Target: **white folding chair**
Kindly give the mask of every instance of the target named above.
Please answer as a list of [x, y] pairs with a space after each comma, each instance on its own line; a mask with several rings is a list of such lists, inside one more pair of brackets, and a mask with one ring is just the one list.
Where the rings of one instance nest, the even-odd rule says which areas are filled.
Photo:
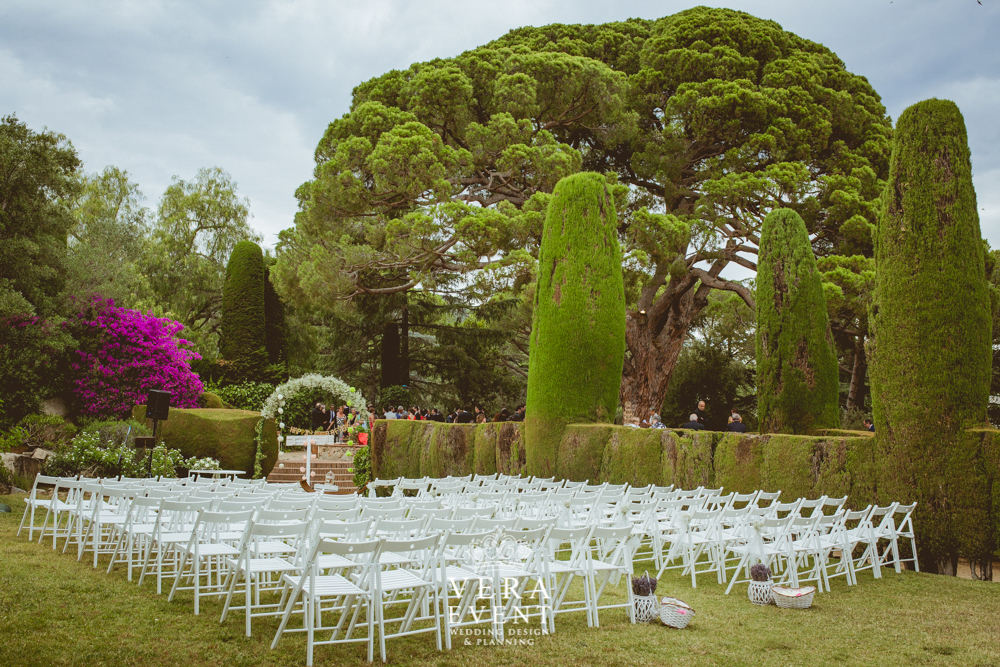
[[[403, 540], [384, 540], [382, 544], [383, 552], [402, 554], [407, 562], [377, 572], [376, 579], [377, 594], [376, 619], [380, 629], [380, 649], [383, 660], [386, 660], [385, 641], [390, 639], [428, 632], [435, 632], [437, 650], [442, 650], [439, 586], [439, 574], [434, 571], [441, 568], [443, 562], [439, 545], [439, 534], [426, 537]], [[393, 611], [399, 607], [403, 608], [401, 614], [387, 617], [386, 610]], [[413, 627], [420, 622], [432, 622], [430, 627]], [[398, 626], [394, 633], [388, 629], [391, 625]]]
[[44, 509], [48, 511], [52, 502], [58, 498], [53, 494], [52, 498], [48, 499], [38, 498], [39, 486], [56, 486], [60, 480], [60, 477], [47, 476], [38, 474], [35, 478], [28, 496], [24, 499], [25, 505], [25, 509], [20, 522], [17, 533], [18, 538], [27, 520], [29, 535], [29, 541], [34, 541], [33, 534], [36, 529], [35, 522], [35, 512]]
[[[378, 556], [381, 546], [381, 539], [358, 542], [347, 542], [322, 539], [316, 542], [305, 561], [303, 575], [282, 574], [282, 581], [290, 590], [279, 627], [271, 644], [272, 649], [276, 648], [279, 641], [286, 632], [305, 632], [307, 637], [307, 667], [312, 667], [314, 659], [314, 647], [320, 645], [346, 643], [367, 643], [367, 660], [373, 662], [375, 633], [380, 631], [382, 656], [385, 661], [384, 638], [381, 631], [381, 609], [378, 585]], [[323, 556], [334, 557], [356, 573], [349, 578], [340, 573], [322, 574], [327, 569], [320, 564]], [[288, 629], [288, 623], [295, 606], [301, 603], [303, 613], [303, 629]], [[352, 637], [357, 624], [357, 620], [362, 609], [365, 613], [367, 632], [365, 637]], [[332, 626], [323, 626], [321, 610], [339, 614], [337, 624]], [[330, 639], [317, 640], [315, 634], [322, 631], [331, 631]], [[331, 601], [332, 607], [322, 607], [323, 601]]]
[[[194, 597], [194, 614], [199, 615], [201, 597], [221, 596], [226, 594], [223, 577], [227, 572], [226, 563], [241, 553], [249, 531], [252, 525], [251, 519], [255, 510], [247, 510], [239, 512], [199, 512], [186, 545], [180, 549], [181, 557], [167, 602], [171, 601], [179, 590], [192, 590]], [[232, 546], [230, 537], [235, 526], [244, 526], [237, 546]], [[181, 586], [181, 578], [191, 578], [191, 586]], [[204, 586], [201, 581], [203, 576], [207, 579]], [[190, 570], [184, 570], [190, 561]]]
[[[302, 568], [302, 558], [298, 557], [298, 552], [304, 544], [304, 538], [309, 528], [309, 522], [302, 521], [298, 523], [283, 523], [265, 524], [253, 522], [243, 543], [238, 557], [225, 559], [229, 571], [226, 597], [220, 623], [225, 622], [238, 584], [242, 583], [244, 599], [245, 631], [247, 637], [251, 636], [251, 622], [253, 617], [275, 616], [283, 614], [283, 603], [261, 603], [261, 594], [274, 593], [282, 589], [280, 576], [290, 572], [300, 573]], [[292, 550], [287, 558], [274, 556], [270, 546], [278, 542]], [[266, 550], [262, 552], [257, 549], [261, 544]], [[271, 575], [278, 575], [278, 580], [272, 579]]]

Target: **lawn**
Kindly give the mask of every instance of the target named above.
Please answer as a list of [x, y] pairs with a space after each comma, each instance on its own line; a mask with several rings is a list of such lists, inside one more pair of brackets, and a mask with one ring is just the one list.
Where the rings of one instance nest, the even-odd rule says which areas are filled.
[[[730, 597], [706, 575], [693, 590], [685, 577], [669, 573], [660, 580], [658, 594], [679, 596], [698, 611], [692, 624], [680, 632], [657, 623], [631, 627], [620, 609], [602, 613], [600, 629], [589, 629], [582, 614], [559, 616], [554, 635], [535, 638], [533, 646], [467, 646], [456, 636], [452, 652], [436, 652], [432, 635], [426, 634], [387, 643], [390, 665], [488, 666], [497, 665], [601, 665], [959, 665], [1000, 667], [1000, 585], [925, 574], [888, 572], [877, 582], [867, 573], [860, 575], [860, 586], [849, 587], [838, 577], [832, 593], [819, 594], [812, 608], [804, 611], [753, 606], [746, 598], [746, 585], [738, 586]], [[272, 652], [269, 646], [278, 622], [271, 619], [254, 619], [254, 637], [245, 638], [241, 613], [219, 625], [220, 602], [203, 601], [201, 616], [193, 616], [190, 595], [181, 595], [170, 604], [148, 581], [142, 589], [127, 581], [121, 567], [109, 576], [76, 558], [14, 536], [24, 506], [20, 496], [1, 497], [15, 512], [0, 514], [0, 663], [3, 667], [69, 665], [174, 665], [187, 666], [305, 665], [305, 638], [301, 634], [286, 636]], [[315, 665], [366, 665], [358, 645], [317, 647]], [[611, 591], [623, 597], [623, 587]]]

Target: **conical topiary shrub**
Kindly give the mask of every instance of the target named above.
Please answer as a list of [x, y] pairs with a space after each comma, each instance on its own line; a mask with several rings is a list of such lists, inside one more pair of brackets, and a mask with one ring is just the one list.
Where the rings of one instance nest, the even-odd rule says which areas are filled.
[[617, 236], [617, 219], [611, 188], [602, 175], [593, 173], [579, 173], [558, 181], [548, 208], [539, 255], [539, 270], [531, 334], [524, 438], [527, 474], [546, 477], [557, 474], [557, 449], [566, 424], [578, 422], [612, 422], [617, 407], [625, 349], [625, 309], [621, 253]]
[[758, 414], [762, 432], [805, 433], [818, 428], [833, 428], [839, 426], [839, 390], [838, 363], [830, 329], [821, 279], [804, 222], [794, 210], [777, 208], [766, 217], [761, 232], [757, 278], [757, 337], [756, 342]]
[[915, 526], [922, 567], [953, 575], [959, 555], [989, 561], [996, 542], [987, 538], [990, 494], [978, 464], [978, 439], [963, 431], [967, 426], [985, 426], [991, 374], [991, 309], [984, 269], [984, 257], [964, 119], [953, 101], [930, 99], [911, 106], [900, 115], [895, 132], [888, 180], [875, 241], [876, 281], [871, 315], [870, 374], [874, 412], [878, 492], [881, 502], [917, 502]]
[[228, 363], [227, 374], [230, 380], [256, 380], [267, 364], [265, 313], [265, 268], [262, 250], [257, 244], [250, 241], [241, 241], [234, 247], [227, 264], [225, 281], [223, 287], [220, 349], [222, 356]]

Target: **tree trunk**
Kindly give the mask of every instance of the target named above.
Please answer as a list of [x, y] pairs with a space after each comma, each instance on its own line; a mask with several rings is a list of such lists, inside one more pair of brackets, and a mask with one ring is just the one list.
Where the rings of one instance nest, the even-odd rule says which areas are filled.
[[678, 281], [673, 288], [669, 284], [659, 299], [644, 312], [636, 311], [628, 313], [626, 319], [626, 353], [619, 399], [623, 408], [630, 403], [635, 415], [640, 421], [649, 419], [651, 414], [660, 411], [670, 380], [693, 320], [707, 303], [708, 287], [702, 284], [695, 290], [690, 289], [696, 284], [696, 280], [684, 278]]
[[867, 369], [864, 346], [863, 336], [858, 335], [855, 339], [853, 354], [854, 358], [850, 386], [847, 398], [846, 409], [849, 410], [859, 406], [861, 397], [860, 392], [861, 388]]
[[410, 383], [409, 333], [408, 309], [404, 303], [402, 310], [402, 318], [400, 334], [400, 359], [399, 366], [400, 384], [408, 387]]

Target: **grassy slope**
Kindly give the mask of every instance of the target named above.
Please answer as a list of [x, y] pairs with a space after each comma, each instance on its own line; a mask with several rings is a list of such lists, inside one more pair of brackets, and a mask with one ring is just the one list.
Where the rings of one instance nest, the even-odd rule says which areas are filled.
[[[755, 607], [746, 600], [744, 584], [727, 597], [720, 586], [703, 576], [693, 591], [686, 579], [668, 572], [661, 580], [659, 594], [680, 596], [695, 608], [698, 616], [684, 632], [667, 629], [657, 623], [630, 628], [620, 609], [601, 613], [601, 629], [587, 629], [583, 614], [560, 615], [555, 636], [536, 638], [534, 646], [494, 647], [462, 646], [458, 637], [452, 652], [436, 653], [432, 634], [388, 642], [390, 665], [499, 665], [770, 665], [1000, 665], [1000, 586], [927, 574], [887, 574], [877, 583], [865, 572], [859, 586], [850, 589], [838, 578], [833, 593], [819, 595], [812, 610], [800, 611]], [[204, 602], [200, 617], [194, 617], [189, 593], [169, 603], [148, 583], [141, 589], [127, 581], [121, 568], [109, 575], [75, 559], [14, 536], [23, 506], [19, 495], [0, 499], [14, 508], [14, 514], [0, 514], [0, 666], [15, 667], [34, 665], [231, 665], [305, 665], [305, 643], [302, 634], [286, 636], [274, 652], [269, 647], [277, 622], [255, 619], [253, 638], [244, 638], [241, 614], [219, 625], [220, 603]], [[316, 665], [364, 664], [361, 647], [317, 647]], [[624, 596], [623, 587], [611, 591]]]

